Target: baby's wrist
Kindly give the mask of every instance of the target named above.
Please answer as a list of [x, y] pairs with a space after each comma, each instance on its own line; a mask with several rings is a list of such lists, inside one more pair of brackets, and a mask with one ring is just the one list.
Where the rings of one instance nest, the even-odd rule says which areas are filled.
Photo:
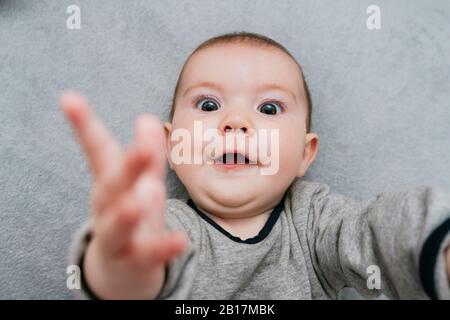
[[96, 240], [92, 239], [86, 249], [83, 270], [85, 276], [86, 286], [89, 288], [92, 295], [100, 299], [154, 299], [158, 294], [163, 285], [164, 277], [164, 265], [150, 270], [141, 276], [137, 273], [125, 269], [126, 261], [120, 261], [117, 259], [106, 257], [102, 252]]

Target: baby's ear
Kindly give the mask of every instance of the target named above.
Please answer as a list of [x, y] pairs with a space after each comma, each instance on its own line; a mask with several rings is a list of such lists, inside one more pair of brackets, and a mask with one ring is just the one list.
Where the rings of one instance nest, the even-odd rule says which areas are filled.
[[166, 122], [164, 123], [165, 141], [166, 157], [168, 160], [170, 168], [173, 169], [173, 166], [170, 155], [170, 138], [172, 131], [172, 125], [170, 122]]
[[303, 177], [307, 170], [314, 160], [317, 154], [318, 148], [318, 142], [319, 138], [317, 134], [313, 133], [307, 133], [305, 139], [305, 143], [303, 156], [300, 167], [297, 173], [297, 177]]

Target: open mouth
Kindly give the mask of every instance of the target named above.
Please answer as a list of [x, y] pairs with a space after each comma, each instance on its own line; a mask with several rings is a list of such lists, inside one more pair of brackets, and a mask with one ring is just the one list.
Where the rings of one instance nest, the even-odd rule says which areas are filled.
[[231, 165], [244, 165], [248, 164], [249, 165], [253, 165], [257, 163], [249, 159], [244, 155], [240, 153], [226, 153], [214, 160], [214, 164]]

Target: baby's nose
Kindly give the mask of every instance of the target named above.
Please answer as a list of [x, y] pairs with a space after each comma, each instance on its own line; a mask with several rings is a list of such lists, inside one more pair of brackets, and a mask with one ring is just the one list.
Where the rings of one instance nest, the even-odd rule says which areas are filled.
[[224, 131], [226, 133], [228, 132], [239, 131], [243, 133], [247, 133], [248, 130], [246, 126], [238, 128], [235, 129], [228, 125], [226, 125]]
[[223, 134], [240, 133], [249, 136], [254, 134], [254, 127], [250, 117], [247, 115], [233, 112], [225, 116], [220, 123], [218, 130]]
[[237, 133], [243, 134], [247, 136], [251, 136], [253, 135], [255, 130], [254, 129], [251, 123], [246, 121], [242, 119], [228, 119], [228, 121], [223, 121], [220, 126], [219, 128], [220, 132], [224, 135], [227, 134], [239, 134]]

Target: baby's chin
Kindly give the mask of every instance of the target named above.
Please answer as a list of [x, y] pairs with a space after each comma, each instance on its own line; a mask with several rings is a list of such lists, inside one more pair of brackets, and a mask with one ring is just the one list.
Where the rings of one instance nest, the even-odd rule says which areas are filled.
[[203, 166], [198, 168], [200, 170], [178, 170], [177, 174], [190, 193], [196, 200], [205, 204], [209, 203], [208, 207], [220, 207], [224, 209], [228, 208], [237, 210], [251, 207], [268, 193], [275, 189], [278, 190], [277, 185], [281, 183], [277, 176], [271, 176], [261, 175], [258, 167], [230, 169], [224, 168], [213, 168], [209, 166]]
[[222, 181], [210, 181], [205, 187], [202, 193], [220, 206], [230, 208], [237, 208], [245, 206], [255, 199], [261, 196], [261, 190], [259, 190], [258, 186], [248, 180], [239, 182], [235, 181]]

